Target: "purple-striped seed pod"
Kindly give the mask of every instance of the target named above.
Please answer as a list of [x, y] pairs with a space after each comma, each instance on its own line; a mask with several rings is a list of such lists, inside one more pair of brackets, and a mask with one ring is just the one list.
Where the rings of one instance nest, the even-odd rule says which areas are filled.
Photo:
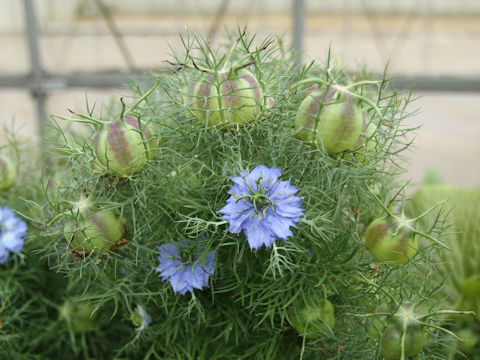
[[114, 245], [123, 237], [123, 229], [120, 219], [111, 211], [101, 210], [89, 198], [82, 198], [73, 205], [71, 214], [65, 216], [64, 235], [71, 250], [82, 251], [88, 254], [93, 251], [100, 252], [110, 249]]
[[267, 97], [266, 100], [266, 108], [269, 109], [273, 107], [275, 103], [275, 101], [273, 97]]
[[0, 153], [0, 191], [4, 191], [9, 189], [15, 184], [16, 178], [16, 171], [14, 166], [11, 160], [6, 156]]
[[408, 224], [412, 221], [403, 216], [398, 218], [389, 215], [373, 220], [368, 226], [364, 234], [365, 245], [375, 259], [380, 262], [392, 261], [400, 264], [404, 264], [416, 254], [418, 247], [418, 243], [412, 230]]
[[263, 98], [261, 88], [256, 77], [249, 71], [245, 69], [235, 70], [229, 69], [221, 72], [216, 76], [212, 74], [207, 75], [203, 80], [196, 83], [190, 100], [191, 111], [197, 119], [200, 124], [222, 128], [230, 128], [240, 125], [244, 125], [254, 120], [261, 113]]
[[324, 147], [326, 151], [333, 154], [342, 152], [351, 148], [355, 143], [359, 137], [362, 131], [363, 116], [361, 108], [353, 96], [346, 90], [339, 86], [332, 86], [327, 91], [321, 90], [316, 90], [309, 94], [301, 103], [296, 116], [295, 123], [295, 136], [302, 140], [316, 144], [320, 148]]
[[94, 150], [98, 160], [105, 168], [109, 172], [125, 177], [142, 170], [146, 162], [154, 157], [156, 152], [156, 148], [158, 143], [154, 138], [153, 134], [149, 126], [140, 121], [128, 116], [124, 116], [122, 120], [112, 121], [103, 124], [95, 137]]

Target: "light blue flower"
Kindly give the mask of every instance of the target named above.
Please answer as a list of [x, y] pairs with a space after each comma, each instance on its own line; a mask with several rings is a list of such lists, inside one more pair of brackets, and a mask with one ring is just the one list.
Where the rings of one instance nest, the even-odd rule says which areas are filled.
[[277, 238], [286, 241], [292, 234], [290, 227], [294, 227], [304, 214], [301, 208], [303, 200], [295, 195], [298, 189], [287, 181], [278, 181], [282, 171], [277, 168], [268, 168], [263, 165], [259, 165], [249, 173], [243, 173], [240, 177], [232, 177], [233, 185], [228, 192], [231, 196], [227, 201], [227, 205], [218, 212], [223, 214], [223, 219], [230, 223], [229, 231], [233, 233], [239, 233], [243, 231], [251, 249], [259, 249], [264, 245], [269, 248]]
[[17, 253], [22, 250], [24, 243], [23, 239], [26, 235], [27, 227], [25, 222], [15, 216], [14, 212], [7, 206], [0, 208], [0, 263], [4, 263], [7, 259], [10, 253], [10, 252]]
[[162, 244], [158, 249], [160, 253], [158, 257], [159, 265], [156, 270], [163, 280], [169, 281], [175, 293], [179, 293], [183, 295], [188, 291], [193, 293], [193, 289], [202, 289], [208, 286], [208, 278], [213, 274], [215, 267], [215, 251], [210, 252], [203, 258], [202, 256], [205, 251], [203, 248], [199, 248], [198, 244], [183, 241], [178, 244], [172, 243]]

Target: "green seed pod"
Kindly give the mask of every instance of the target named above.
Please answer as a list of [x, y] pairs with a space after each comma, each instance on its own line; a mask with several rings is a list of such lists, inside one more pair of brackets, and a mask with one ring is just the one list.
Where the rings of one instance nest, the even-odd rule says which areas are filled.
[[459, 330], [454, 333], [461, 339], [457, 344], [458, 349], [467, 354], [473, 354], [474, 348], [475, 350], [476, 345], [480, 343], [480, 332], [476, 331], [473, 328], [467, 327]]
[[72, 214], [67, 216], [65, 219], [64, 234], [69, 246], [72, 250], [83, 251], [87, 253], [94, 251], [101, 251], [109, 249], [121, 239], [123, 235], [123, 229], [119, 220], [112, 211], [101, 211], [89, 198], [82, 198], [72, 207]]
[[418, 244], [414, 233], [408, 226], [410, 220], [405, 217], [397, 218], [386, 216], [374, 220], [367, 228], [364, 236], [365, 242], [367, 248], [375, 259], [380, 262], [392, 261], [400, 264], [404, 264], [416, 254], [418, 248]]
[[[367, 331], [369, 337], [368, 341], [371, 346], [377, 346], [381, 338], [382, 333], [386, 326], [385, 321], [381, 316], [374, 316], [370, 321]], [[385, 304], [381, 304], [375, 309], [376, 313], [386, 313], [390, 311], [389, 307]]]
[[10, 188], [14, 185], [16, 178], [16, 173], [14, 165], [8, 157], [0, 153], [0, 191], [8, 190]]
[[[387, 360], [400, 360], [402, 351], [402, 342], [403, 328], [401, 323], [397, 323], [388, 326], [384, 331], [381, 343], [381, 355]], [[407, 327], [404, 345], [404, 352], [406, 357], [416, 355], [421, 351], [426, 340], [426, 337], [423, 328], [419, 325]]]
[[98, 161], [105, 167], [107, 171], [125, 177], [142, 170], [146, 162], [155, 156], [157, 143], [154, 139], [151, 129], [146, 124], [126, 115], [122, 120], [110, 121], [102, 125], [95, 137], [94, 149]]
[[332, 303], [322, 297], [313, 295], [303, 301], [301, 300], [296, 302], [290, 310], [288, 314], [288, 319], [290, 323], [296, 330], [300, 336], [304, 336], [309, 339], [314, 339], [322, 336], [324, 332], [332, 331], [335, 323], [334, 311]]
[[244, 125], [254, 120], [261, 113], [263, 97], [261, 89], [257, 79], [251, 72], [245, 69], [235, 70], [230, 68], [221, 72], [216, 75], [210, 74], [205, 77], [202, 81], [197, 82], [194, 88], [192, 97], [185, 97], [185, 101], [187, 105], [191, 105], [191, 111], [201, 125], [216, 126], [220, 128], [230, 128], [240, 125]]
[[59, 319], [65, 322], [68, 329], [78, 334], [84, 333], [92, 330], [96, 320], [97, 312], [94, 312], [95, 308], [92, 304], [85, 301], [80, 300], [76, 299], [69, 299], [62, 304], [59, 311]]
[[461, 285], [461, 288], [463, 296], [468, 299], [480, 299], [480, 275], [477, 274], [469, 277], [464, 280]]
[[372, 122], [367, 125], [364, 124], [362, 128], [362, 132], [353, 146], [345, 153], [344, 158], [349, 160], [354, 158], [358, 161], [363, 163], [370, 156], [374, 155], [376, 150], [377, 142], [374, 135], [377, 130], [377, 125]]
[[332, 86], [326, 92], [322, 90], [318, 90], [311, 93], [302, 101], [298, 110], [295, 121], [295, 136], [300, 139], [305, 141], [314, 143], [320, 148], [324, 147], [326, 151], [333, 154], [342, 152], [352, 148], [357, 141], [362, 131], [363, 118], [361, 108], [354, 99], [352, 95], [338, 86]]
[[[382, 334], [380, 353], [387, 360], [400, 360], [402, 357], [402, 347], [405, 358], [417, 355], [421, 351], [426, 340], [426, 335], [423, 326], [419, 323], [417, 319], [422, 316], [410, 303], [402, 303], [397, 311], [392, 317], [388, 319], [387, 324]], [[404, 341], [402, 346], [402, 338], [404, 335]]]

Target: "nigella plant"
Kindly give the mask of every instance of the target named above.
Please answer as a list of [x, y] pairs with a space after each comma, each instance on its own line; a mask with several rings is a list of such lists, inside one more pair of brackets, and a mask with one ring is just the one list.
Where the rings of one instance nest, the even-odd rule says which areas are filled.
[[7, 206], [0, 208], [0, 263], [4, 263], [7, 259], [10, 252], [17, 253], [22, 250], [24, 244], [23, 239], [26, 235], [27, 227], [25, 222], [15, 216], [14, 212]]
[[288, 181], [278, 181], [282, 170], [278, 168], [268, 168], [263, 165], [259, 165], [249, 173], [243, 173], [240, 177], [232, 177], [233, 186], [228, 192], [231, 196], [227, 201], [227, 205], [219, 211], [230, 224], [229, 231], [235, 234], [243, 231], [251, 249], [259, 249], [264, 245], [269, 248], [278, 237], [285, 241], [293, 234], [289, 227], [295, 226], [303, 214], [301, 197], [295, 196], [298, 189]]
[[188, 291], [192, 293], [194, 289], [202, 289], [208, 286], [209, 277], [213, 274], [215, 267], [215, 258], [216, 252], [212, 251], [203, 256], [205, 249], [199, 247], [197, 243], [190, 243], [182, 240], [179, 244], [171, 243], [164, 244], [158, 247], [161, 256], [158, 256], [159, 264], [156, 270], [162, 279], [170, 282], [174, 292], [183, 295]]
[[[66, 135], [61, 125], [50, 139], [54, 150], [43, 170], [45, 187], [38, 186], [38, 171], [23, 171], [15, 187], [0, 192], [0, 203], [10, 204], [29, 221], [28, 266], [0, 266], [0, 298], [6, 305], [0, 311], [0, 359], [37, 358], [64, 360], [75, 358], [228, 359], [397, 359], [410, 357], [456, 360], [460, 354], [451, 335], [457, 328], [449, 315], [448, 335], [440, 335], [441, 318], [459, 309], [476, 311], [479, 267], [464, 273], [458, 298], [438, 295], [438, 289], [450, 280], [444, 273], [434, 274], [442, 253], [422, 239], [422, 249], [401, 264], [376, 258], [379, 250], [370, 248], [368, 226], [375, 219], [403, 212], [403, 187], [396, 177], [412, 131], [401, 122], [409, 116], [408, 103], [387, 79], [371, 80], [367, 70], [352, 74], [331, 57], [298, 69], [280, 37], [270, 37], [262, 41], [240, 31], [212, 48], [209, 39], [189, 33], [180, 39], [186, 50], [170, 56], [151, 80], [153, 87], [131, 81], [132, 91], [125, 94], [131, 107], [117, 101], [100, 111], [86, 104], [86, 111], [61, 119], [93, 125]], [[449, 221], [435, 210], [431, 222], [422, 225], [422, 231], [437, 235], [446, 230]], [[24, 228], [6, 240], [0, 237], [0, 245], [7, 255], [21, 246]], [[30, 200], [20, 190], [41, 191]], [[477, 320], [470, 314], [457, 327]], [[94, 205], [77, 200], [82, 197], [96, 200]], [[12, 220], [12, 213], [1, 211], [2, 218]], [[17, 228], [0, 222], [0, 230]], [[480, 341], [470, 354], [480, 353]], [[462, 263], [471, 264], [468, 252]], [[426, 209], [409, 217], [417, 219]], [[61, 310], [56, 321], [54, 308]], [[103, 216], [100, 225], [94, 215]]]

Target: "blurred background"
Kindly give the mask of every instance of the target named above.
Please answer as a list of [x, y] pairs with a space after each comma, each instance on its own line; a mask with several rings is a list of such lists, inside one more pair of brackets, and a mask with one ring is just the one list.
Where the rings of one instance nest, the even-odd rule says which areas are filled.
[[[329, 46], [335, 58], [342, 58], [348, 70], [355, 71], [365, 67], [381, 74], [388, 63], [388, 73], [396, 79], [397, 87], [408, 91], [414, 84], [416, 101], [411, 104], [410, 111], [420, 110], [404, 124], [421, 127], [416, 131], [414, 142], [409, 154], [410, 164], [403, 178], [415, 184], [421, 180], [427, 166], [434, 165], [443, 173], [448, 183], [464, 187], [480, 187], [480, 1], [474, 0], [220, 0], [0, 0], [0, 124], [38, 145], [43, 129], [42, 122], [48, 114], [67, 115], [66, 108], [85, 110], [85, 95], [90, 102], [107, 103], [111, 97], [125, 94], [126, 75], [139, 76], [146, 71], [157, 69], [173, 49], [182, 49], [179, 34], [185, 34], [187, 29], [210, 37], [213, 43], [223, 40], [224, 31], [246, 26], [260, 38], [273, 34], [283, 35], [286, 42], [303, 51], [303, 61], [325, 60]], [[0, 132], [0, 145], [4, 142], [6, 134], [4, 128]]]

